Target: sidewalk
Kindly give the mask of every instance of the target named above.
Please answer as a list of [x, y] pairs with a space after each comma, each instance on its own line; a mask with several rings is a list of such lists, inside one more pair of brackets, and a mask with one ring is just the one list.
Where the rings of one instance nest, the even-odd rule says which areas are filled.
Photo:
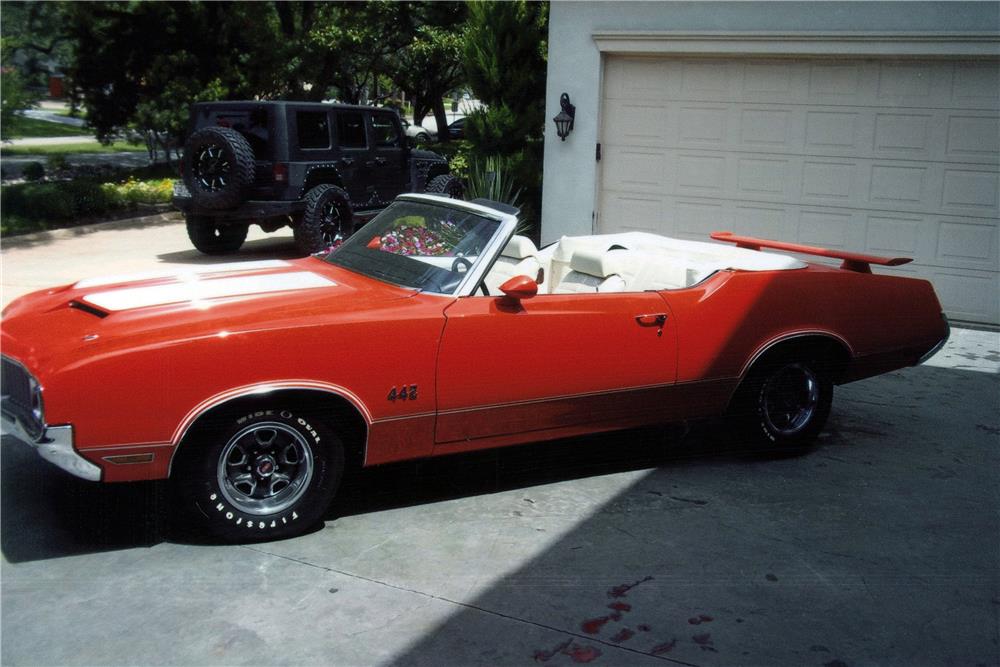
[[44, 146], [67, 144], [82, 144], [91, 143], [96, 141], [96, 137], [92, 135], [81, 135], [77, 136], [49, 137], [39, 137], [12, 139], [7, 139], [2, 142], [2, 146], [7, 147], [21, 147]]

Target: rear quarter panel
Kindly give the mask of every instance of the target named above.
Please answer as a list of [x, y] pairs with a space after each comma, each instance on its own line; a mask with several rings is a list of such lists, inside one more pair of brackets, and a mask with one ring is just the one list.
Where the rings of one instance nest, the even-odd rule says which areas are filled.
[[930, 282], [888, 275], [866, 274], [811, 264], [802, 269], [758, 272], [721, 271], [693, 288], [662, 293], [673, 311], [678, 338], [678, 382], [709, 378], [740, 378], [757, 355], [774, 343], [801, 334], [819, 333], [842, 341], [853, 358], [841, 382], [881, 372], [878, 360], [888, 360], [888, 366], [900, 367], [913, 364], [946, 334], [941, 309]]

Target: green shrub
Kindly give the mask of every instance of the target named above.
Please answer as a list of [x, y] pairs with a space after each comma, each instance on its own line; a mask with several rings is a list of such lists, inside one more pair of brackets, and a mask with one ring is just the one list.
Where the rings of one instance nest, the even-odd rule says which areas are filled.
[[46, 162], [48, 171], [53, 172], [65, 170], [70, 166], [65, 154], [53, 154], [48, 157]]
[[172, 192], [172, 179], [141, 181], [130, 179], [122, 183], [103, 183], [89, 179], [77, 179], [72, 181], [44, 182], [35, 182], [4, 186], [0, 192], [0, 210], [2, 214], [2, 234], [25, 233], [49, 228], [70, 226], [78, 220], [104, 216], [119, 211], [136, 208], [140, 204], [169, 203]]
[[22, 175], [26, 181], [38, 181], [45, 177], [45, 167], [39, 162], [30, 162], [22, 168]]

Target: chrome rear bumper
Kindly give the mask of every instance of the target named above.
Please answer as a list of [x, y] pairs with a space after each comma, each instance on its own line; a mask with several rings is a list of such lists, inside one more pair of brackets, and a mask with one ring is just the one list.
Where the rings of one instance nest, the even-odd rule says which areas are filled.
[[941, 350], [947, 342], [949, 340], [951, 331], [949, 321], [947, 317], [944, 313], [940, 313], [944, 322], [945, 328], [945, 333], [942, 339], [930, 350], [926, 353], [918, 360], [917, 365], [923, 364]]

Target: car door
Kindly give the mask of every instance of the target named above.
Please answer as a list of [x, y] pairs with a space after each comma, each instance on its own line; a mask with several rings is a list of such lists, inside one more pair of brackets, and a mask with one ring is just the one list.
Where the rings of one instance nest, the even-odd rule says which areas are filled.
[[336, 113], [336, 138], [340, 156], [336, 163], [354, 210], [370, 208], [374, 190], [371, 152], [368, 139], [364, 114], [361, 110], [347, 109], [338, 109]]
[[580, 431], [622, 427], [664, 421], [664, 407], [676, 378], [676, 336], [665, 300], [656, 292], [539, 295], [513, 304], [503, 297], [472, 296], [458, 299], [445, 310], [446, 321], [437, 368], [438, 415], [435, 438], [439, 451], [456, 451], [490, 445], [490, 439], [518, 440], [517, 435], [534, 434], [519, 440], [542, 439], [566, 434], [576, 427]]
[[405, 189], [406, 164], [405, 141], [396, 114], [389, 112], [371, 112], [370, 117], [370, 138], [372, 149], [369, 165], [372, 171], [376, 194], [381, 204], [386, 205]]

